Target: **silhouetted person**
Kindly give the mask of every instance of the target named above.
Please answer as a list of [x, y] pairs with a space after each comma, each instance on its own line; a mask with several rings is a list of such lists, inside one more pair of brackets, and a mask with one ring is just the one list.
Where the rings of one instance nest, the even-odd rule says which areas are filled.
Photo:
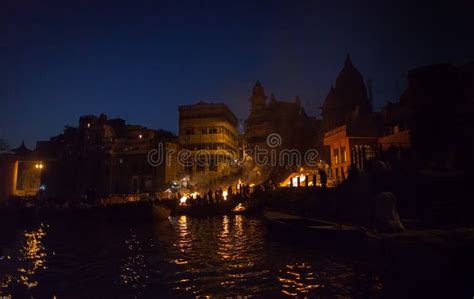
[[327, 176], [324, 170], [320, 169], [319, 168], [318, 173], [320, 176], [320, 181], [323, 188], [326, 188], [327, 186]]
[[351, 164], [350, 168], [349, 169], [348, 177], [348, 181], [350, 181], [354, 179], [357, 175], [359, 172], [355, 164]]
[[209, 203], [212, 203], [213, 201], [213, 191], [210, 189], [209, 188], [207, 195], [208, 195], [208, 199]]
[[202, 205], [202, 199], [200, 195], [198, 194], [197, 193], [196, 198], [195, 200], [197, 205], [200, 206]]

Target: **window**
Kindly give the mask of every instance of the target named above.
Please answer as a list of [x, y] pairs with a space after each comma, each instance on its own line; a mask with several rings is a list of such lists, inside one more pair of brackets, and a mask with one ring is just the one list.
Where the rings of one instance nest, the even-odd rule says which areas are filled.
[[334, 159], [334, 163], [337, 164], [339, 163], [339, 149], [334, 149], [333, 152]]
[[343, 163], [347, 162], [347, 152], [345, 147], [341, 147], [340, 152], [341, 150], [341, 163]]
[[365, 157], [367, 160], [371, 160], [371, 159], [375, 158], [375, 154], [376, 154], [374, 149], [371, 146], [367, 145], [365, 147]]

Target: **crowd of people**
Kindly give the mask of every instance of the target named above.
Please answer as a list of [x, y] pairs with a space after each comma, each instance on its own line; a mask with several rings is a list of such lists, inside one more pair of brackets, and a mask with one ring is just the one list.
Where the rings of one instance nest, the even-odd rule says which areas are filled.
[[[224, 202], [236, 204], [249, 201], [271, 188], [276, 188], [273, 184], [260, 185], [240, 184], [234, 188], [231, 184], [225, 190], [221, 187], [214, 190], [210, 187], [207, 192], [195, 192], [186, 196], [186, 201], [183, 205], [190, 207], [216, 205], [223, 204]], [[183, 196], [179, 191], [176, 195], [176, 199], [178, 203]]]

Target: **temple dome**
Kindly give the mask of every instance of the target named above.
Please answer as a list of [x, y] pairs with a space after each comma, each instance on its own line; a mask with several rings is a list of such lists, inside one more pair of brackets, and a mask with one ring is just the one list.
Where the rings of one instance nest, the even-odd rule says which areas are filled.
[[354, 67], [351, 60], [350, 55], [348, 55], [343, 68], [339, 74], [336, 79], [335, 90], [335, 94], [337, 99], [342, 106], [346, 109], [353, 110], [356, 106], [366, 103], [364, 102], [368, 100], [367, 91], [362, 74]]
[[325, 99], [322, 109], [324, 110], [329, 109], [341, 108], [342, 107], [342, 103], [339, 102], [336, 96], [335, 91], [333, 86], [331, 85], [330, 91], [329, 92]]

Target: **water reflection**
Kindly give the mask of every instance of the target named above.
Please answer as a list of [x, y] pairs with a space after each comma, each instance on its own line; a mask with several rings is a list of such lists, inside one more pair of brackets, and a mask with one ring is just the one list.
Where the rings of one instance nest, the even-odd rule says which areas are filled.
[[264, 238], [262, 229], [255, 229], [260, 223], [250, 219], [244, 222], [241, 215], [210, 218], [191, 218], [184, 216], [171, 219], [171, 223], [176, 231], [177, 237], [170, 252], [170, 261], [178, 268], [174, 280], [174, 289], [179, 292], [184, 292], [204, 296], [215, 293], [221, 293], [224, 288], [227, 295], [239, 295], [252, 294], [259, 285], [259, 277], [264, 278], [268, 270], [263, 270], [257, 265], [259, 261], [263, 263], [262, 254], [263, 238]]
[[38, 286], [38, 281], [35, 279], [39, 271], [47, 269], [46, 262], [47, 254], [44, 245], [44, 239], [46, 235], [46, 228], [48, 227], [41, 223], [37, 229], [25, 231], [18, 237], [19, 243], [17, 252], [12, 251], [12, 255], [5, 256], [0, 262], [0, 267], [3, 271], [0, 272], [0, 294], [2, 294], [2, 290], [7, 290], [13, 287], [17, 284], [30, 289]]
[[142, 244], [135, 233], [131, 229], [128, 237], [125, 241], [125, 244], [127, 251], [126, 257], [122, 259], [121, 271], [120, 276], [120, 281], [122, 285], [131, 287], [131, 288], [136, 290], [136, 295], [141, 294], [141, 290], [147, 286], [143, 282], [149, 277], [145, 272], [146, 268], [145, 257], [142, 252], [143, 252]]
[[21, 253], [20, 260], [24, 262], [23, 265], [18, 268], [19, 277], [18, 278], [18, 282], [21, 283], [29, 288], [35, 287], [39, 284], [33, 277], [38, 270], [47, 269], [45, 264], [47, 255], [44, 247], [42, 243], [42, 239], [46, 236], [45, 228], [42, 223], [37, 230], [25, 231], [24, 235], [25, 239], [25, 243], [20, 252]]
[[[0, 294], [18, 297], [50, 298], [54, 295], [79, 298], [92, 297], [146, 298], [150, 297], [175, 298], [205, 297], [222, 298], [252, 297], [256, 298], [309, 297], [373, 297], [375, 276], [369, 273], [363, 263], [333, 255], [310, 248], [302, 248], [274, 239], [268, 234], [262, 219], [239, 215], [230, 215], [221, 217], [195, 218], [187, 216], [171, 217], [167, 222], [138, 221], [129, 223], [104, 221], [108, 218], [61, 218], [57, 223], [49, 221], [52, 227], [42, 225], [33, 230], [21, 231], [0, 260]], [[45, 250], [45, 239], [49, 250]]]
[[286, 265], [284, 269], [279, 271], [278, 280], [281, 285], [281, 293], [287, 296], [294, 297], [301, 296], [306, 296], [311, 290], [324, 287], [323, 285], [319, 284], [316, 278], [316, 274], [314, 270], [310, 264], [304, 262], [302, 263], [298, 263], [290, 264]]

